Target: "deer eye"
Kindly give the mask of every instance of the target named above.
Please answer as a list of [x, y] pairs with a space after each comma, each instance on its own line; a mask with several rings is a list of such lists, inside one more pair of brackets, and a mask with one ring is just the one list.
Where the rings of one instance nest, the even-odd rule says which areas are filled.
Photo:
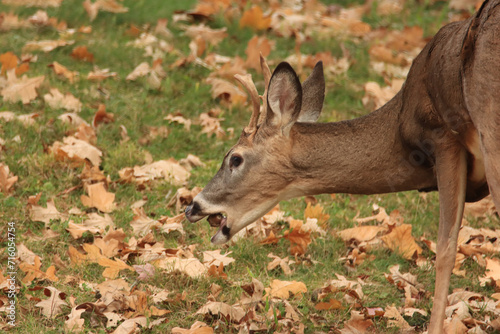
[[237, 155], [232, 155], [229, 162], [229, 167], [232, 168], [234, 167], [235, 168], [239, 166], [240, 166], [243, 161], [243, 158], [241, 156]]

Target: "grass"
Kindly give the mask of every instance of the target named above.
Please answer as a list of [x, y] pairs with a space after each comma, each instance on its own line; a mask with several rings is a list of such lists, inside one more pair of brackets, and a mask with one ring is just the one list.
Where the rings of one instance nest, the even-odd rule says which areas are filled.
[[[145, 164], [148, 153], [156, 160], [172, 158], [180, 159], [190, 154], [198, 155], [207, 166], [193, 170], [188, 187], [204, 186], [217, 170], [224, 154], [235, 140], [222, 140], [200, 134], [200, 125], [187, 132], [181, 126], [162, 120], [170, 113], [181, 112], [187, 118], [194, 119], [201, 113], [220, 106], [211, 96], [209, 87], [204, 80], [210, 72], [205, 68], [191, 64], [180, 68], [168, 68], [177, 58], [169, 53], [164, 60], [167, 75], [159, 90], [151, 89], [144, 78], [130, 83], [124, 79], [141, 61], [150, 61], [141, 50], [126, 45], [134, 39], [126, 33], [132, 24], [142, 29], [154, 25], [159, 18], [168, 18], [174, 37], [170, 42], [183, 53], [188, 54], [189, 39], [171, 22], [174, 11], [192, 9], [197, 1], [126, 0], [122, 3], [130, 10], [121, 14], [101, 12], [91, 24], [80, 1], [64, 0], [60, 8], [47, 8], [48, 15], [67, 22], [70, 29], [92, 24], [92, 34], [75, 34], [75, 45], [60, 48], [48, 53], [35, 52], [39, 61], [30, 64], [29, 76], [46, 75], [45, 83], [40, 89], [41, 95], [48, 93], [50, 87], [74, 94], [83, 102], [81, 117], [90, 122], [100, 102], [115, 115], [115, 122], [99, 126], [96, 145], [103, 151], [102, 171], [113, 180], [118, 180], [119, 169]], [[326, 195], [316, 197], [330, 216], [327, 237], [314, 239], [305, 256], [320, 263], [315, 264], [305, 261], [295, 266], [293, 276], [287, 277], [279, 270], [267, 271], [270, 252], [282, 257], [288, 256], [288, 244], [283, 239], [275, 245], [260, 245], [252, 240], [242, 240], [221, 249], [232, 252], [236, 262], [224, 269], [229, 279], [211, 278], [194, 279], [179, 273], [157, 273], [149, 284], [166, 289], [174, 295], [186, 294], [185, 299], [176, 299], [163, 305], [169, 311], [167, 323], [152, 328], [148, 333], [164, 333], [177, 326], [188, 328], [198, 319], [219, 327], [216, 332], [236, 332], [231, 325], [217, 319], [194, 314], [206, 302], [212, 284], [221, 285], [223, 293], [217, 299], [233, 305], [243, 292], [240, 286], [255, 277], [267, 287], [273, 279], [302, 281], [310, 291], [291, 302], [301, 313], [306, 333], [337, 331], [350, 316], [349, 306], [333, 311], [315, 311], [314, 291], [338, 273], [354, 280], [362, 274], [372, 284], [365, 287], [364, 307], [400, 306], [405, 297], [383, 278], [391, 265], [400, 264], [402, 272], [411, 271], [432, 292], [434, 269], [424, 271], [395, 253], [382, 249], [371, 250], [376, 260], [367, 261], [353, 271], [346, 268], [339, 258], [345, 256], [347, 248], [334, 232], [353, 226], [353, 217], [371, 215], [372, 203], [390, 210], [399, 210], [405, 222], [413, 224], [413, 235], [436, 239], [438, 216], [437, 194], [430, 194], [425, 198], [414, 192], [371, 196], [338, 195], [333, 200]], [[28, 104], [0, 102], [0, 111], [12, 111], [17, 114], [38, 113], [35, 125], [27, 127], [18, 122], [0, 123], [0, 137], [6, 141], [0, 153], [0, 162], [6, 164], [19, 179], [11, 194], [0, 194], [0, 250], [7, 248], [7, 222], [16, 222], [18, 244], [23, 244], [43, 258], [43, 270], [57, 254], [67, 266], [58, 268], [57, 275], [62, 278], [74, 276], [89, 282], [103, 282], [102, 267], [94, 263], [77, 267], [69, 265], [68, 248], [94, 242], [90, 234], [76, 241], [65, 231], [69, 221], [53, 221], [49, 226], [61, 235], [55, 239], [33, 238], [42, 235], [44, 224], [30, 219], [26, 206], [29, 197], [42, 191], [41, 206], [52, 198], [60, 212], [67, 212], [73, 207], [82, 208], [80, 198], [83, 188], [61, 195], [64, 190], [80, 184], [81, 167], [74, 168], [47, 153], [47, 148], [73, 129], [56, 120], [61, 111], [52, 109], [39, 98]], [[383, 83], [383, 79], [369, 68], [369, 42], [362, 39], [354, 41], [333, 39], [305, 41], [302, 51], [313, 53], [328, 50], [338, 57], [342, 56], [341, 41], [354, 60], [346, 75], [329, 78], [327, 96], [321, 121], [335, 121], [357, 117], [368, 112], [360, 101], [363, 95], [362, 85], [369, 80]], [[131, 235], [132, 203], [143, 198], [148, 200], [144, 208], [148, 216], [174, 215], [173, 209], [165, 204], [177, 188], [165, 182], [156, 182], [142, 190], [131, 184], [111, 183], [109, 191], [116, 194], [117, 209], [111, 214], [115, 224]], [[29, 291], [35, 286], [54, 286], [81, 303], [95, 301], [95, 297], [76, 285], [43, 281], [29, 286], [22, 286], [18, 294], [18, 325], [13, 332], [26, 333], [60, 333], [65, 320], [64, 316], [48, 319], [42, 315], [31, 297], [43, 298], [41, 291]], [[446, 4], [408, 1], [401, 15], [381, 17], [373, 9], [362, 19], [374, 28], [400, 29], [408, 25], [422, 25], [426, 36], [431, 36], [445, 23], [449, 11]], [[196, 244], [198, 250], [218, 249], [208, 241], [213, 232], [205, 222], [185, 225], [186, 235], [156, 233], [154, 237], [168, 247]], [[247, 42], [255, 34], [248, 28], [240, 29], [236, 23], [217, 16], [210, 24], [214, 29], [228, 25], [228, 37], [212, 50], [222, 55], [243, 57]], [[60, 38], [54, 28], [43, 27], [0, 32], [0, 54], [9, 50], [19, 55], [27, 41]], [[222, 127], [233, 127], [237, 135], [247, 122], [248, 112], [243, 107], [224, 108]], [[482, 269], [469, 260], [465, 265], [470, 274], [464, 278], [452, 276], [452, 288], [473, 285], [474, 291], [492, 292], [478, 285], [477, 278]], [[118, 79], [109, 79], [99, 84], [89, 82], [82, 77], [96, 65], [117, 72]], [[276, 48], [268, 58], [277, 62], [293, 53], [294, 40], [271, 36], [276, 42]], [[47, 65], [56, 61], [83, 76], [73, 84], [59, 79]], [[73, 46], [86, 45], [96, 58], [94, 64], [74, 60], [70, 55]], [[297, 218], [302, 218], [306, 205], [303, 199], [295, 199], [281, 204], [281, 209]], [[35, 14], [36, 8], [10, 7], [0, 4], [0, 12], [12, 12], [23, 18]], [[168, 127], [168, 136], [154, 138], [141, 145], [140, 141], [153, 128]], [[379, 317], [375, 320], [375, 332], [387, 333], [385, 320]], [[130, 140], [121, 145], [120, 124], [126, 127]], [[88, 319], [86, 332], [107, 333], [103, 325], [92, 328]], [[324, 1], [332, 5], [349, 6], [363, 2], [344, 0], [339, 2]], [[428, 296], [417, 306], [429, 311], [432, 299]], [[426, 317], [412, 320], [420, 331], [428, 321]], [[134, 283], [136, 273], [122, 272], [121, 277]], [[6, 251], [1, 251], [0, 264], [7, 261]], [[279, 329], [270, 324], [269, 334]], [[82, 220], [77, 216], [70, 216], [76, 223]], [[338, 292], [331, 297], [342, 299]]]

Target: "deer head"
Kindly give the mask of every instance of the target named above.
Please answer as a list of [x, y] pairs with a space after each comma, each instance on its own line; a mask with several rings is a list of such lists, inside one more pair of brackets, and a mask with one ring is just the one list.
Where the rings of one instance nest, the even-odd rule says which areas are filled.
[[239, 231], [265, 214], [281, 200], [303, 195], [295, 182], [297, 171], [291, 156], [294, 144], [290, 131], [297, 122], [315, 122], [319, 117], [323, 104], [325, 87], [322, 63], [318, 62], [310, 76], [301, 85], [298, 76], [288, 63], [280, 63], [269, 80], [270, 71], [262, 57], [261, 62], [267, 91], [263, 95], [264, 104], [263, 113], [260, 112], [260, 101], [250, 76], [244, 77], [236, 77], [250, 93], [253, 104], [253, 112], [249, 124], [243, 131], [238, 141], [225, 156], [218, 172], [186, 209], [186, 218], [193, 223], [207, 216], [211, 225], [219, 225], [219, 229], [210, 241], [216, 244], [223, 244]]

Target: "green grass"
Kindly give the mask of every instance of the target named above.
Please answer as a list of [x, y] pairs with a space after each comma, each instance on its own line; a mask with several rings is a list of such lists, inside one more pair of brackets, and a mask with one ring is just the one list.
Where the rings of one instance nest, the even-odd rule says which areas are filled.
[[[178, 57], [167, 53], [163, 63], [167, 74], [159, 90], [151, 89], [144, 78], [128, 83], [125, 78], [140, 62], [152, 60], [143, 56], [143, 51], [126, 45], [135, 39], [125, 33], [132, 24], [140, 28], [154, 27], [158, 18], [168, 18], [174, 37], [170, 43], [187, 55], [189, 39], [172, 23], [173, 11], [192, 9], [197, 1], [127, 0], [122, 2], [130, 11], [122, 14], [100, 12], [95, 21], [90, 22], [79, 0], [64, 0], [60, 8], [47, 8], [48, 15], [67, 22], [70, 28], [92, 25], [91, 34], [74, 34], [75, 44], [46, 53], [36, 52], [39, 61], [31, 64], [27, 76], [46, 75], [45, 82], [39, 91], [41, 96], [53, 88], [72, 93], [83, 102], [81, 117], [90, 122], [100, 102], [116, 117], [113, 123], [101, 125], [97, 131], [97, 145], [103, 152], [102, 171], [116, 182], [119, 169], [145, 164], [147, 153], [155, 160], [186, 157], [189, 153], [199, 156], [207, 166], [193, 170], [188, 187], [204, 186], [218, 169], [223, 155], [237, 140], [222, 140], [200, 134], [200, 125], [193, 125], [190, 132], [163, 119], [170, 113], [180, 112], [187, 118], [195, 119], [201, 113], [221, 105], [211, 97], [209, 86], [204, 81], [210, 72], [205, 68], [191, 64], [180, 68], [168, 68]], [[398, 209], [406, 222], [413, 224], [413, 235], [436, 239], [438, 218], [437, 194], [429, 194], [425, 199], [415, 192], [371, 196], [338, 195], [333, 200], [326, 195], [316, 197], [330, 216], [327, 237], [314, 239], [305, 256], [320, 263], [312, 264], [306, 261], [293, 267], [294, 273], [288, 278], [279, 270], [267, 271], [268, 252], [283, 257], [288, 256], [288, 242], [284, 240], [275, 245], [260, 245], [253, 240], [241, 240], [222, 249], [232, 252], [236, 262], [224, 269], [229, 279], [211, 278], [192, 279], [183, 274], [158, 273], [149, 284], [167, 289], [174, 295], [186, 292], [186, 298], [161, 305], [170, 311], [167, 322], [144, 333], [166, 333], [176, 326], [188, 328], [197, 320], [220, 326], [216, 332], [236, 333], [233, 327], [216, 317], [204, 317], [194, 313], [206, 302], [213, 282], [223, 287], [218, 300], [234, 304], [243, 292], [240, 286], [255, 277], [267, 287], [273, 279], [303, 281], [310, 291], [291, 302], [301, 313], [307, 333], [337, 331], [350, 316], [350, 306], [344, 302], [341, 311], [315, 311], [314, 291], [338, 273], [354, 281], [361, 274], [371, 283], [364, 288], [363, 307], [401, 306], [404, 294], [386, 281], [384, 275], [393, 264], [400, 264], [402, 272], [411, 271], [432, 292], [434, 270], [425, 271], [396, 254], [384, 249], [372, 249], [375, 260], [366, 262], [353, 271], [347, 269], [339, 259], [347, 254], [347, 246], [335, 236], [335, 232], [353, 226], [353, 217], [371, 215], [372, 204], [378, 204], [389, 212]], [[62, 139], [72, 128], [56, 120], [62, 110], [53, 110], [39, 98], [28, 104], [0, 102], [0, 111], [13, 111], [17, 114], [39, 113], [34, 126], [25, 126], [17, 122], [0, 122], [0, 137], [7, 142], [0, 152], [0, 162], [6, 164], [19, 179], [10, 195], [0, 193], [0, 263], [6, 263], [7, 222], [16, 222], [18, 241], [43, 258], [42, 269], [46, 269], [57, 254], [67, 266], [56, 271], [62, 280], [56, 283], [38, 282], [30, 286], [22, 286], [18, 296], [18, 333], [60, 333], [65, 320], [64, 316], [48, 319], [42, 315], [29, 295], [44, 299], [42, 291], [30, 291], [29, 287], [53, 285], [76, 299], [77, 303], [94, 302], [96, 298], [76, 285], [63, 283], [65, 277], [74, 276], [88, 282], [102, 283], [102, 267], [94, 263], [76, 267], [69, 265], [68, 246], [78, 247], [95, 239], [90, 233], [76, 241], [65, 231], [69, 221], [53, 221], [49, 227], [60, 234], [58, 238], [34, 240], [27, 232], [42, 236], [44, 223], [31, 221], [27, 207], [28, 197], [42, 192], [41, 205], [53, 198], [59, 211], [67, 212], [73, 207], [83, 208], [80, 197], [84, 192], [82, 188], [60, 195], [64, 190], [80, 184], [81, 167], [73, 168], [47, 153], [47, 147]], [[369, 80], [383, 83], [383, 79], [369, 68], [369, 41], [331, 39], [305, 41], [301, 52], [314, 53], [329, 50], [336, 57], [342, 56], [341, 42], [350, 54], [354, 63], [344, 76], [332, 77], [327, 84], [328, 93], [321, 121], [335, 121], [354, 118], [367, 113], [361, 102], [363, 95], [362, 85]], [[117, 209], [111, 214], [117, 227], [126, 230], [128, 240], [132, 235], [130, 225], [133, 215], [130, 205], [144, 197], [148, 199], [145, 209], [148, 216], [174, 215], [173, 209], [165, 205], [177, 188], [165, 182], [156, 182], [141, 190], [132, 184], [111, 183], [109, 191], [116, 194]], [[431, 36], [447, 21], [448, 7], [439, 1], [431, 5], [420, 1], [408, 1], [401, 15], [380, 18], [373, 9], [362, 19], [374, 28], [400, 29], [406, 26], [418, 25], [423, 27], [425, 36]], [[197, 224], [185, 224], [186, 235], [154, 233], [157, 240], [172, 248], [198, 243], [197, 251], [218, 249], [208, 241], [213, 231], [204, 221]], [[44, 27], [0, 32], [0, 54], [11, 50], [19, 56], [27, 41], [60, 38], [56, 29]], [[244, 50], [253, 33], [250, 29], [240, 29], [237, 22], [228, 22], [222, 17], [216, 17], [209, 25], [214, 28], [228, 26], [228, 38], [212, 50], [223, 55], [245, 57]], [[466, 261], [465, 266], [469, 274], [464, 278], [452, 276], [452, 288], [465, 286], [485, 294], [491, 293], [491, 288], [480, 287], [476, 277], [484, 270], [472, 261]], [[224, 108], [222, 128], [234, 127], [236, 139], [250, 114], [244, 107]], [[276, 62], [293, 53], [295, 41], [268, 33], [268, 37], [276, 41], [276, 48], [268, 58]], [[81, 78], [73, 84], [59, 79], [47, 65], [54, 61], [79, 72]], [[117, 72], [119, 77], [95, 84], [84, 79], [94, 65]], [[286, 215], [302, 218], [306, 204], [302, 198], [280, 204]], [[73, 47], [86, 45], [96, 58], [94, 64], [74, 60], [70, 55]], [[166, 126], [169, 132], [166, 138], [159, 136], [144, 144], [139, 143], [152, 127]], [[0, 4], [0, 12], [12, 12], [24, 18], [34, 14], [37, 8], [10, 7]], [[325, 1], [325, 3], [347, 7], [364, 3], [359, 1]], [[376, 332], [387, 333], [385, 320], [374, 319]], [[120, 124], [126, 127], [130, 140], [121, 145]], [[86, 332], [106, 333], [102, 325], [91, 328], [88, 318]], [[418, 306], [429, 311], [432, 302], [429, 294]], [[137, 274], [123, 271], [121, 276], [132, 284]], [[429, 318], [411, 319], [420, 331]], [[80, 223], [82, 218], [74, 215], [70, 219]], [[279, 329], [271, 323], [269, 333]], [[485, 224], [491, 227], [498, 221], [493, 220]], [[20, 142], [11, 140], [19, 134]], [[341, 293], [330, 296], [341, 299]]]

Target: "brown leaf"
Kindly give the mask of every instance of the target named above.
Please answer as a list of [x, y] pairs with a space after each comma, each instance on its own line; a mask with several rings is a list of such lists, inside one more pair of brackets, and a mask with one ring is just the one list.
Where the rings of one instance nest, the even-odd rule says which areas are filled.
[[228, 252], [225, 254], [221, 254], [221, 250], [219, 248], [218, 250], [210, 251], [204, 251], [203, 254], [203, 262], [208, 268], [212, 265], [214, 265], [218, 266], [223, 263], [223, 266], [227, 266], [232, 263], [235, 262], [235, 259], [227, 256], [233, 252]]
[[94, 116], [92, 124], [95, 129], [98, 125], [102, 123], [109, 123], [114, 122], [114, 115], [115, 114], [106, 112], [106, 106], [103, 104], [99, 104], [98, 109]]
[[114, 202], [115, 198], [115, 194], [107, 191], [104, 186], [104, 183], [100, 182], [98, 183], [86, 186], [86, 191], [88, 194], [88, 196], [84, 195], [81, 196], [81, 200], [83, 205], [89, 207], [94, 207], [103, 212], [107, 213], [111, 212], [115, 209], [116, 205]]
[[290, 254], [295, 255], [301, 255], [305, 254], [308, 246], [312, 241], [311, 236], [311, 232], [307, 231], [304, 231], [300, 228], [293, 228], [293, 226], [291, 231], [285, 231], [284, 238], [289, 240], [291, 244], [290, 250]]
[[255, 30], [265, 30], [269, 28], [271, 24], [271, 17], [266, 17], [264, 16], [262, 8], [258, 6], [254, 6], [244, 12], [240, 20], [239, 24], [240, 28], [249, 27]]
[[206, 82], [211, 85], [211, 94], [214, 99], [219, 99], [224, 104], [228, 106], [233, 106], [244, 103], [247, 98], [247, 94], [238, 87], [232, 83], [226, 80], [218, 78], [207, 78]]
[[196, 321], [191, 327], [190, 329], [185, 329], [178, 327], [176, 327], [172, 328], [172, 334], [213, 334], [214, 330], [210, 327], [205, 324], [205, 323], [198, 321]]
[[270, 288], [265, 289], [267, 295], [272, 298], [276, 298], [287, 299], [295, 295], [300, 294], [307, 292], [307, 288], [305, 284], [301, 282], [293, 281], [281, 281], [276, 279], [271, 282]]
[[178, 271], [182, 272], [193, 278], [199, 277], [203, 275], [207, 272], [207, 268], [196, 258], [189, 258], [185, 259], [169, 257], [164, 259], [153, 261], [152, 264], [159, 268], [165, 269], [167, 272]]
[[413, 258], [416, 253], [417, 257], [422, 251], [421, 247], [417, 244], [411, 234], [412, 226], [409, 224], [403, 224], [396, 227], [388, 234], [382, 237], [381, 238], [384, 243], [386, 247], [401, 254], [404, 258], [409, 259]]
[[85, 46], [80, 46], [73, 49], [71, 55], [74, 58], [78, 60], [80, 60], [88, 62], [93, 62], [94, 60], [94, 55], [88, 51], [87, 47]]
[[133, 209], [134, 214], [132, 222], [130, 222], [130, 225], [133, 229], [134, 234], [142, 237], [149, 233], [153, 228], [160, 228], [161, 224], [158, 221], [148, 217], [142, 207], [138, 208]]
[[0, 62], [2, 65], [0, 71], [0, 75], [4, 75], [8, 70], [17, 68], [17, 67], [19, 60], [17, 56], [12, 52], [9, 51], [0, 55]]
[[76, 333], [81, 332], [84, 330], [84, 324], [85, 320], [81, 318], [82, 314], [86, 311], [84, 308], [78, 309], [77, 310], [78, 306], [74, 307], [73, 307], [69, 315], [68, 314], [68, 319], [65, 321], [64, 326], [65, 331], [72, 333]]
[[339, 301], [335, 299], [331, 299], [327, 302], [321, 302], [315, 305], [315, 309], [318, 310], [327, 310], [342, 309], [342, 303]]
[[260, 57], [260, 53], [264, 58], [268, 57], [272, 49], [274, 48], [275, 42], [268, 39], [264, 36], [258, 37], [260, 36], [253, 36], [248, 43], [245, 53], [247, 57], [245, 64], [247, 68], [251, 68], [261, 72]]
[[225, 303], [220, 302], [216, 302], [210, 301], [199, 309], [195, 314], [201, 314], [222, 315], [227, 320], [235, 323], [239, 323], [243, 318], [245, 314], [244, 310], [238, 307], [235, 307]]
[[323, 213], [324, 208], [320, 205], [322, 204], [317, 204], [313, 207], [311, 203], [309, 202], [304, 212], [304, 217], [305, 219], [310, 218], [316, 218], [318, 223], [322, 228], [326, 228], [326, 223], [330, 216], [329, 214]]
[[83, 140], [78, 139], [72, 136], [63, 138], [63, 143], [56, 141], [50, 148], [49, 146], [49, 151], [54, 155], [57, 160], [63, 160], [61, 161], [69, 160], [73, 162], [78, 166], [84, 164], [87, 160], [91, 162], [93, 166], [99, 166], [101, 161], [102, 152], [100, 150]]
[[50, 287], [45, 288], [44, 292], [49, 298], [40, 302], [34, 306], [42, 308], [42, 314], [51, 319], [55, 318], [55, 317], [63, 312], [63, 307], [68, 306], [67, 302], [62, 299], [66, 298], [64, 293], [55, 288], [50, 286]]
[[51, 51], [59, 47], [70, 45], [72, 45], [75, 41], [58, 40], [43, 40], [39, 41], [34, 41], [26, 43], [24, 47], [23, 48], [23, 52], [42, 51], [46, 53]]
[[71, 71], [64, 66], [54, 61], [54, 62], [48, 65], [48, 67], [52, 67], [55, 73], [58, 75], [65, 77], [70, 83], [74, 83], [76, 76], [77, 78], [78, 72], [74, 71]]
[[82, 107], [80, 100], [75, 97], [70, 93], [66, 93], [64, 96], [57, 88], [50, 88], [50, 94], [45, 94], [44, 97], [45, 102], [53, 109], [64, 109], [75, 112], [80, 112]]
[[186, 183], [191, 174], [176, 161], [173, 158], [168, 160], [162, 160], [141, 166], [136, 166], [133, 168], [125, 168], [119, 171], [120, 179], [125, 182], [134, 182], [140, 185], [144, 184], [156, 179], [164, 179], [168, 182], [176, 186], [180, 186]]
[[114, 260], [106, 258], [107, 257], [102, 257], [98, 259], [98, 264], [102, 266], [107, 267], [106, 268], [103, 273], [102, 272], [103, 277], [110, 279], [115, 279], [118, 275], [120, 271], [120, 270], [124, 270], [127, 269], [135, 272], [134, 268], [126, 264], [126, 263], [119, 259]]
[[45, 77], [41, 76], [29, 78], [25, 75], [21, 78], [17, 78], [14, 70], [7, 71], [7, 80], [0, 93], [3, 98], [5, 102], [12, 102], [14, 103], [20, 101], [24, 104], [28, 103], [35, 99], [38, 95], [36, 90], [43, 82]]
[[55, 206], [53, 199], [47, 200], [47, 206], [46, 208], [36, 205], [32, 205], [29, 209], [30, 214], [30, 218], [34, 221], [39, 221], [44, 222], [47, 227], [50, 224], [51, 220], [63, 220], [67, 219], [67, 215], [59, 212]]
[[18, 181], [18, 176], [14, 176], [10, 171], [8, 166], [2, 163], [0, 163], [0, 191], [5, 195], [12, 191], [12, 188], [14, 184]]
[[63, 0], [2, 0], [2, 3], [6, 5], [16, 6], [33, 7], [43, 7], [41, 8], [50, 7], [59, 7]]

